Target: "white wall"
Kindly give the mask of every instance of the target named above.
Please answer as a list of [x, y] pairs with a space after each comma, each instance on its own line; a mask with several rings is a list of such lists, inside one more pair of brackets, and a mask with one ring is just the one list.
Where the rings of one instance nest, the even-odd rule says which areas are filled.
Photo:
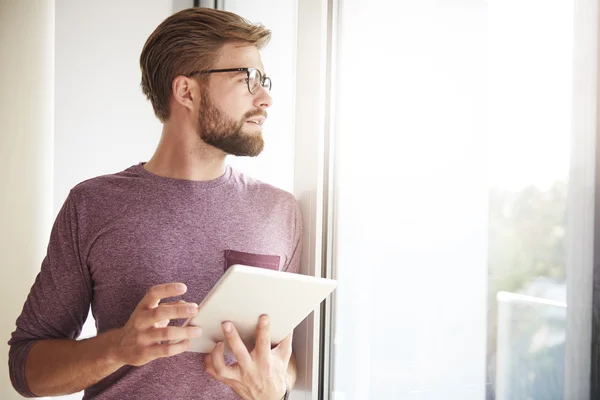
[[43, 258], [51, 226], [52, 214], [52, 175], [54, 68], [54, 0], [32, 1], [5, 0], [0, 2], [0, 86], [0, 215], [2, 226], [0, 232], [0, 253], [2, 257], [0, 269], [0, 335], [2, 339], [4, 359], [0, 364], [0, 399], [7, 400], [19, 398], [10, 383], [7, 363], [8, 339]]
[[151, 104], [146, 100], [140, 89], [139, 55], [147, 38], [160, 22], [172, 13], [173, 0], [156, 0], [151, 2], [139, 0], [120, 2], [116, 0], [97, 2], [70, 0], [57, 0], [56, 5], [56, 74], [54, 210], [57, 214], [71, 188], [82, 180], [102, 174], [113, 173], [150, 158], [160, 136], [161, 124], [154, 116]]

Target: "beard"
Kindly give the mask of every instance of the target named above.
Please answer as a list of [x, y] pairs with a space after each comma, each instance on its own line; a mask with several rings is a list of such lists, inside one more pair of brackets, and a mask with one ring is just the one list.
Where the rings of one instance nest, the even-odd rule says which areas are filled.
[[254, 132], [248, 133], [243, 130], [247, 120], [255, 116], [261, 115], [266, 117], [266, 112], [258, 110], [252, 110], [248, 112], [238, 121], [231, 119], [213, 103], [207, 90], [203, 89], [201, 95], [201, 103], [200, 114], [198, 120], [198, 135], [204, 142], [231, 155], [255, 157], [261, 153], [264, 147], [264, 141], [261, 132]]

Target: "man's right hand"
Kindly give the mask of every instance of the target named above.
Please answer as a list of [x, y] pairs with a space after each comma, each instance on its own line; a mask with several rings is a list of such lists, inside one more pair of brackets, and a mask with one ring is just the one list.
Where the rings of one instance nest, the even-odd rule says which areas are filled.
[[[114, 355], [119, 362], [134, 366], [141, 366], [157, 358], [174, 356], [187, 350], [189, 343], [188, 339], [201, 336], [201, 328], [189, 326], [185, 327], [167, 326], [171, 319], [186, 319], [197, 314], [198, 308], [197, 304], [180, 301], [173, 303], [167, 303], [159, 304], [162, 299], [182, 295], [187, 291], [187, 287], [182, 283], [170, 283], [152, 287], [140, 302], [124, 327], [120, 328], [115, 338]], [[174, 340], [178, 343], [170, 343]]]
[[[137, 306], [124, 327], [102, 333], [92, 338], [80, 340], [54, 339], [39, 340], [30, 348], [25, 365], [25, 376], [30, 391], [41, 397], [75, 393], [95, 384], [125, 365], [141, 366], [157, 358], [167, 357], [182, 353], [188, 348], [189, 338], [201, 336], [198, 327], [167, 326], [170, 320], [188, 318], [197, 314], [197, 305], [180, 301], [173, 303], [159, 304], [162, 299], [184, 294], [187, 290], [186, 285], [179, 283], [171, 283], [152, 287]], [[183, 340], [172, 344], [172, 340]], [[169, 340], [168, 344], [162, 343]]]

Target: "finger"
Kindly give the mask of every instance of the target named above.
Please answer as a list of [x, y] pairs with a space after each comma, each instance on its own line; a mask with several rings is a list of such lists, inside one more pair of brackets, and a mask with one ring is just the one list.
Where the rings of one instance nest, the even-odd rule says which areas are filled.
[[163, 302], [158, 305], [175, 305], [181, 304], [185, 304], [189, 303], [183, 300], [177, 300], [179, 301], [171, 302]]
[[248, 350], [239, 335], [233, 323], [229, 322], [226, 322], [221, 325], [228, 344], [237, 360], [240, 366], [245, 369], [248, 369], [252, 360]]
[[275, 351], [281, 358], [285, 364], [289, 363], [291, 357], [292, 351], [293, 332], [288, 335], [275, 347]]
[[177, 341], [200, 337], [202, 333], [202, 329], [198, 327], [167, 327], [163, 328], [157, 328], [146, 331], [142, 340], [146, 344], [151, 344], [169, 341]]
[[256, 338], [256, 351], [259, 356], [264, 358], [270, 356], [271, 346], [270, 323], [268, 315], [262, 315], [259, 319], [257, 327]]
[[157, 285], [150, 288], [144, 297], [138, 305], [138, 308], [143, 309], [150, 309], [156, 307], [162, 299], [176, 296], [184, 294], [187, 290], [186, 284], [180, 283], [169, 283], [167, 284]]
[[156, 328], [163, 328], [168, 326], [170, 321], [171, 320], [167, 320], [169, 319], [165, 320], [154, 323], [153, 327]]
[[193, 302], [188, 302], [183, 300], [179, 300], [175, 302], [166, 302], [158, 304], [160, 305], [188, 305], [186, 304], [194, 305], [198, 308], [198, 304]]
[[204, 363], [205, 371], [209, 373], [213, 378], [217, 378], [217, 375], [214, 369], [214, 367], [212, 361], [212, 356], [211, 354], [207, 354], [204, 358]]
[[198, 306], [193, 303], [188, 303], [186, 304], [174, 304], [160, 305], [149, 310], [143, 310], [138, 313], [138, 317], [141, 321], [138, 326], [142, 329], [145, 329], [154, 326], [154, 324], [159, 323], [164, 320], [181, 319], [192, 317], [196, 315], [198, 311]]
[[[154, 324], [155, 329], [156, 328], [161, 328], [166, 327], [169, 325], [170, 321], [169, 319], [165, 319], [167, 320], [160, 321]], [[187, 302], [182, 300], [179, 300], [175, 302], [166, 303], [162, 303], [159, 305], [177, 305], [177, 304], [181, 305], [188, 304]], [[196, 304], [194, 303], [188, 303], [191, 304]], [[187, 323], [183, 325], [187, 325]]]
[[153, 359], [169, 357], [174, 356], [180, 354], [184, 352], [188, 349], [189, 345], [189, 340], [185, 340], [175, 344], [156, 344], [150, 347], [148, 351]]
[[217, 379], [222, 381], [235, 380], [239, 380], [235, 369], [227, 365], [224, 358], [224, 342], [218, 342], [215, 347], [211, 355], [212, 366], [216, 375]]

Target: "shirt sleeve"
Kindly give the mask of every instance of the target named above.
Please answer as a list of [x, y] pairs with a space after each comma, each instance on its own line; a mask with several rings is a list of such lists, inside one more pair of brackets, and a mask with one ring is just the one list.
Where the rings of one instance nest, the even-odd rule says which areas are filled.
[[78, 218], [73, 193], [71, 192], [62, 207], [53, 225], [46, 255], [20, 315], [16, 321], [16, 328], [9, 341], [9, 365], [11, 384], [24, 397], [37, 397], [29, 389], [25, 376], [25, 362], [29, 351], [34, 344], [43, 339], [77, 339], [88, 314], [92, 295], [92, 287], [90, 274], [85, 262], [82, 262], [78, 237]]
[[292, 255], [290, 259], [284, 269], [284, 271], [294, 273], [299, 273], [300, 267], [300, 262], [302, 250], [302, 216], [301, 211], [299, 205], [297, 201], [295, 201], [295, 218], [294, 237], [293, 242]]

